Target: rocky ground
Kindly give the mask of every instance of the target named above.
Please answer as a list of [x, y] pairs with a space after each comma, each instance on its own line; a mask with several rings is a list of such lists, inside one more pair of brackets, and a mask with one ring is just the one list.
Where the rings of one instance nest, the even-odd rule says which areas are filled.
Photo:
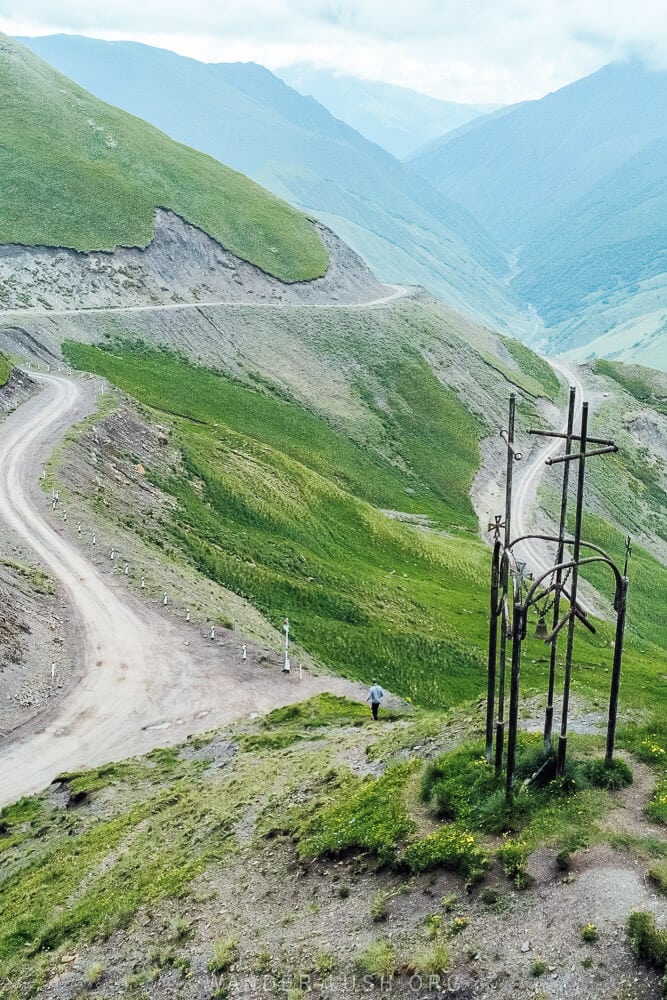
[[[366, 996], [410, 998], [453, 996], [463, 1000], [656, 1000], [662, 995], [659, 975], [634, 959], [624, 926], [633, 907], [651, 911], [661, 923], [667, 920], [666, 901], [646, 875], [648, 860], [634, 848], [612, 847], [606, 837], [628, 831], [665, 843], [664, 832], [642, 815], [656, 780], [650, 770], [634, 761], [635, 784], [613, 795], [613, 804], [589, 847], [573, 854], [566, 870], [556, 862], [556, 849], [545, 845], [534, 852], [528, 862], [529, 887], [517, 890], [496, 864], [481, 884], [467, 892], [459, 875], [441, 869], [414, 878], [376, 867], [360, 854], [300, 863], [290, 839], [266, 837], [267, 796], [256, 792], [234, 826], [238, 852], [221, 864], [209, 866], [179, 901], [141, 908], [129, 928], [116, 930], [108, 939], [56, 954], [38, 996], [56, 1000], [72, 1000], [86, 990], [95, 996], [137, 995], [151, 1000], [279, 997], [290, 1000], [354, 1000]], [[375, 775], [382, 773], [387, 761], [366, 754], [366, 745], [378, 737], [401, 756], [418, 754], [428, 757], [474, 733], [482, 719], [479, 706], [465, 717], [452, 717], [445, 729], [404, 720], [370, 734], [366, 728], [342, 728], [278, 752], [282, 767], [308, 785], [311, 755], [336, 750], [332, 764]], [[239, 764], [239, 741], [262, 728], [251, 722], [215, 737], [210, 744], [183, 749], [184, 758], [209, 761], [208, 781], [214, 786]], [[90, 813], [103, 820], [114, 802], [114, 787], [97, 792], [77, 804], [62, 785], [52, 787], [49, 808], [69, 810], [84, 826]], [[449, 957], [446, 969], [427, 974], [410, 970], [431, 939], [435, 917]], [[358, 962], [365, 949], [385, 941], [397, 956], [396, 967], [382, 976], [368, 976]], [[210, 969], [219, 941], [235, 941], [231, 966], [222, 974]], [[422, 836], [439, 825], [417, 809]], [[303, 804], [309, 793], [292, 790], [286, 804]], [[597, 939], [585, 942], [580, 928], [594, 923]], [[486, 847], [493, 849], [499, 842], [489, 836]]]
[[81, 253], [70, 249], [11, 245], [0, 246], [0, 309], [12, 311], [42, 311], [169, 304], [215, 301], [275, 304], [367, 302], [387, 294], [386, 286], [379, 283], [357, 255], [324, 226], [316, 225], [329, 254], [330, 263], [325, 277], [308, 282], [285, 284], [226, 250], [206, 234], [170, 211], [161, 209], [156, 212], [154, 240], [145, 249], [120, 247], [113, 252]]

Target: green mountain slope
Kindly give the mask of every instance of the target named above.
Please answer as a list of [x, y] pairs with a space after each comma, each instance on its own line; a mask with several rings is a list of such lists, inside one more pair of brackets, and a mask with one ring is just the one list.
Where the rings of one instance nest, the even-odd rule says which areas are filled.
[[440, 194], [409, 168], [330, 114], [312, 98], [303, 97], [263, 67], [253, 64], [206, 64], [145, 45], [68, 36], [25, 39], [32, 49], [99, 97], [146, 119], [173, 136], [226, 162], [305, 211], [314, 214], [364, 257], [382, 281], [423, 285], [459, 311], [488, 323], [508, 323], [508, 317], [517, 317], [512, 298], [501, 279], [507, 268], [505, 256], [466, 210]]
[[169, 208], [208, 233], [231, 251], [285, 281], [307, 280], [324, 274], [328, 256], [312, 224], [302, 215], [243, 176], [207, 156], [178, 144], [148, 124], [101, 102], [15, 42], [0, 35], [0, 190], [3, 198], [0, 216], [0, 242], [68, 247], [80, 250], [112, 249], [118, 245], [144, 246], [151, 241], [155, 207]]

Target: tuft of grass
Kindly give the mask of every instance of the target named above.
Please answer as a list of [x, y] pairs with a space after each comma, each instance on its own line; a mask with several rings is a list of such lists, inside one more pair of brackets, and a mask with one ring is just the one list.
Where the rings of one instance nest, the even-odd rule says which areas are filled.
[[0, 89], [5, 110], [0, 123], [0, 173], [4, 179], [0, 243], [70, 247], [81, 251], [112, 250], [119, 245], [145, 247], [153, 238], [153, 223], [156, 207], [170, 209], [217, 240], [222, 246], [284, 281], [308, 280], [325, 274], [329, 257], [315, 229], [305, 216], [256, 184], [208, 156], [176, 142], [147, 123], [97, 99], [17, 43], [4, 37], [0, 58]]
[[378, 923], [386, 921], [389, 914], [389, 910], [388, 905], [394, 894], [394, 893], [386, 891], [380, 891], [375, 896], [371, 904], [370, 915], [373, 922]]
[[446, 943], [441, 940], [434, 940], [418, 947], [407, 962], [408, 969], [418, 975], [437, 975], [447, 970], [451, 962], [451, 955]]
[[209, 971], [215, 974], [221, 974], [228, 971], [234, 963], [238, 955], [238, 948], [239, 938], [233, 934], [218, 938], [214, 943], [212, 956], [208, 962], [208, 967]]
[[87, 986], [92, 989], [96, 987], [103, 979], [105, 972], [105, 967], [103, 963], [97, 962], [88, 967], [85, 974], [85, 981]]
[[398, 962], [394, 946], [387, 940], [377, 940], [370, 945], [357, 957], [357, 965], [362, 972], [376, 980], [387, 980], [392, 978], [398, 970]]

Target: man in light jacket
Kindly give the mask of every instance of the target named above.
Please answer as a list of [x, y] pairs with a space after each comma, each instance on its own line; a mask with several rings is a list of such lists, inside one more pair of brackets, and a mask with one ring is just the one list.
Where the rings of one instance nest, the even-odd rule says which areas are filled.
[[373, 719], [377, 721], [378, 717], [378, 711], [381, 702], [384, 696], [384, 692], [375, 679], [373, 679], [372, 686], [369, 691], [366, 701], [370, 703]]

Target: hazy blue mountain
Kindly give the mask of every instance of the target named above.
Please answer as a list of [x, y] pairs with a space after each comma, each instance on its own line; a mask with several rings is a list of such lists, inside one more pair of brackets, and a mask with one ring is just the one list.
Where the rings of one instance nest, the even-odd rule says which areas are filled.
[[98, 97], [146, 119], [175, 138], [208, 153], [248, 175], [297, 206], [318, 216], [365, 258], [384, 281], [422, 284], [457, 308], [486, 322], [503, 322], [514, 313], [508, 291], [499, 279], [506, 269], [506, 257], [467, 211], [443, 196], [408, 167], [332, 115], [313, 99], [302, 96], [266, 69], [255, 64], [206, 64], [149, 46], [61, 35], [23, 40], [34, 51]]
[[329, 69], [319, 69], [310, 63], [300, 63], [280, 68], [276, 72], [279, 77], [302, 94], [313, 97], [335, 116], [401, 160], [417, 152], [422, 146], [479, 116], [495, 110], [499, 105], [458, 103], [437, 99], [411, 89], [341, 74]]
[[473, 213], [507, 251], [517, 256], [513, 287], [525, 302], [532, 304], [548, 325], [559, 329], [549, 340], [560, 349], [573, 349], [595, 340], [595, 352], [608, 351], [648, 363], [640, 345], [648, 338], [651, 343], [649, 357], [662, 350], [667, 364], [667, 344], [654, 336], [667, 319], [667, 75], [636, 62], [615, 63], [540, 100], [525, 103], [476, 120], [442, 138], [412, 161], [413, 166], [442, 192]]

